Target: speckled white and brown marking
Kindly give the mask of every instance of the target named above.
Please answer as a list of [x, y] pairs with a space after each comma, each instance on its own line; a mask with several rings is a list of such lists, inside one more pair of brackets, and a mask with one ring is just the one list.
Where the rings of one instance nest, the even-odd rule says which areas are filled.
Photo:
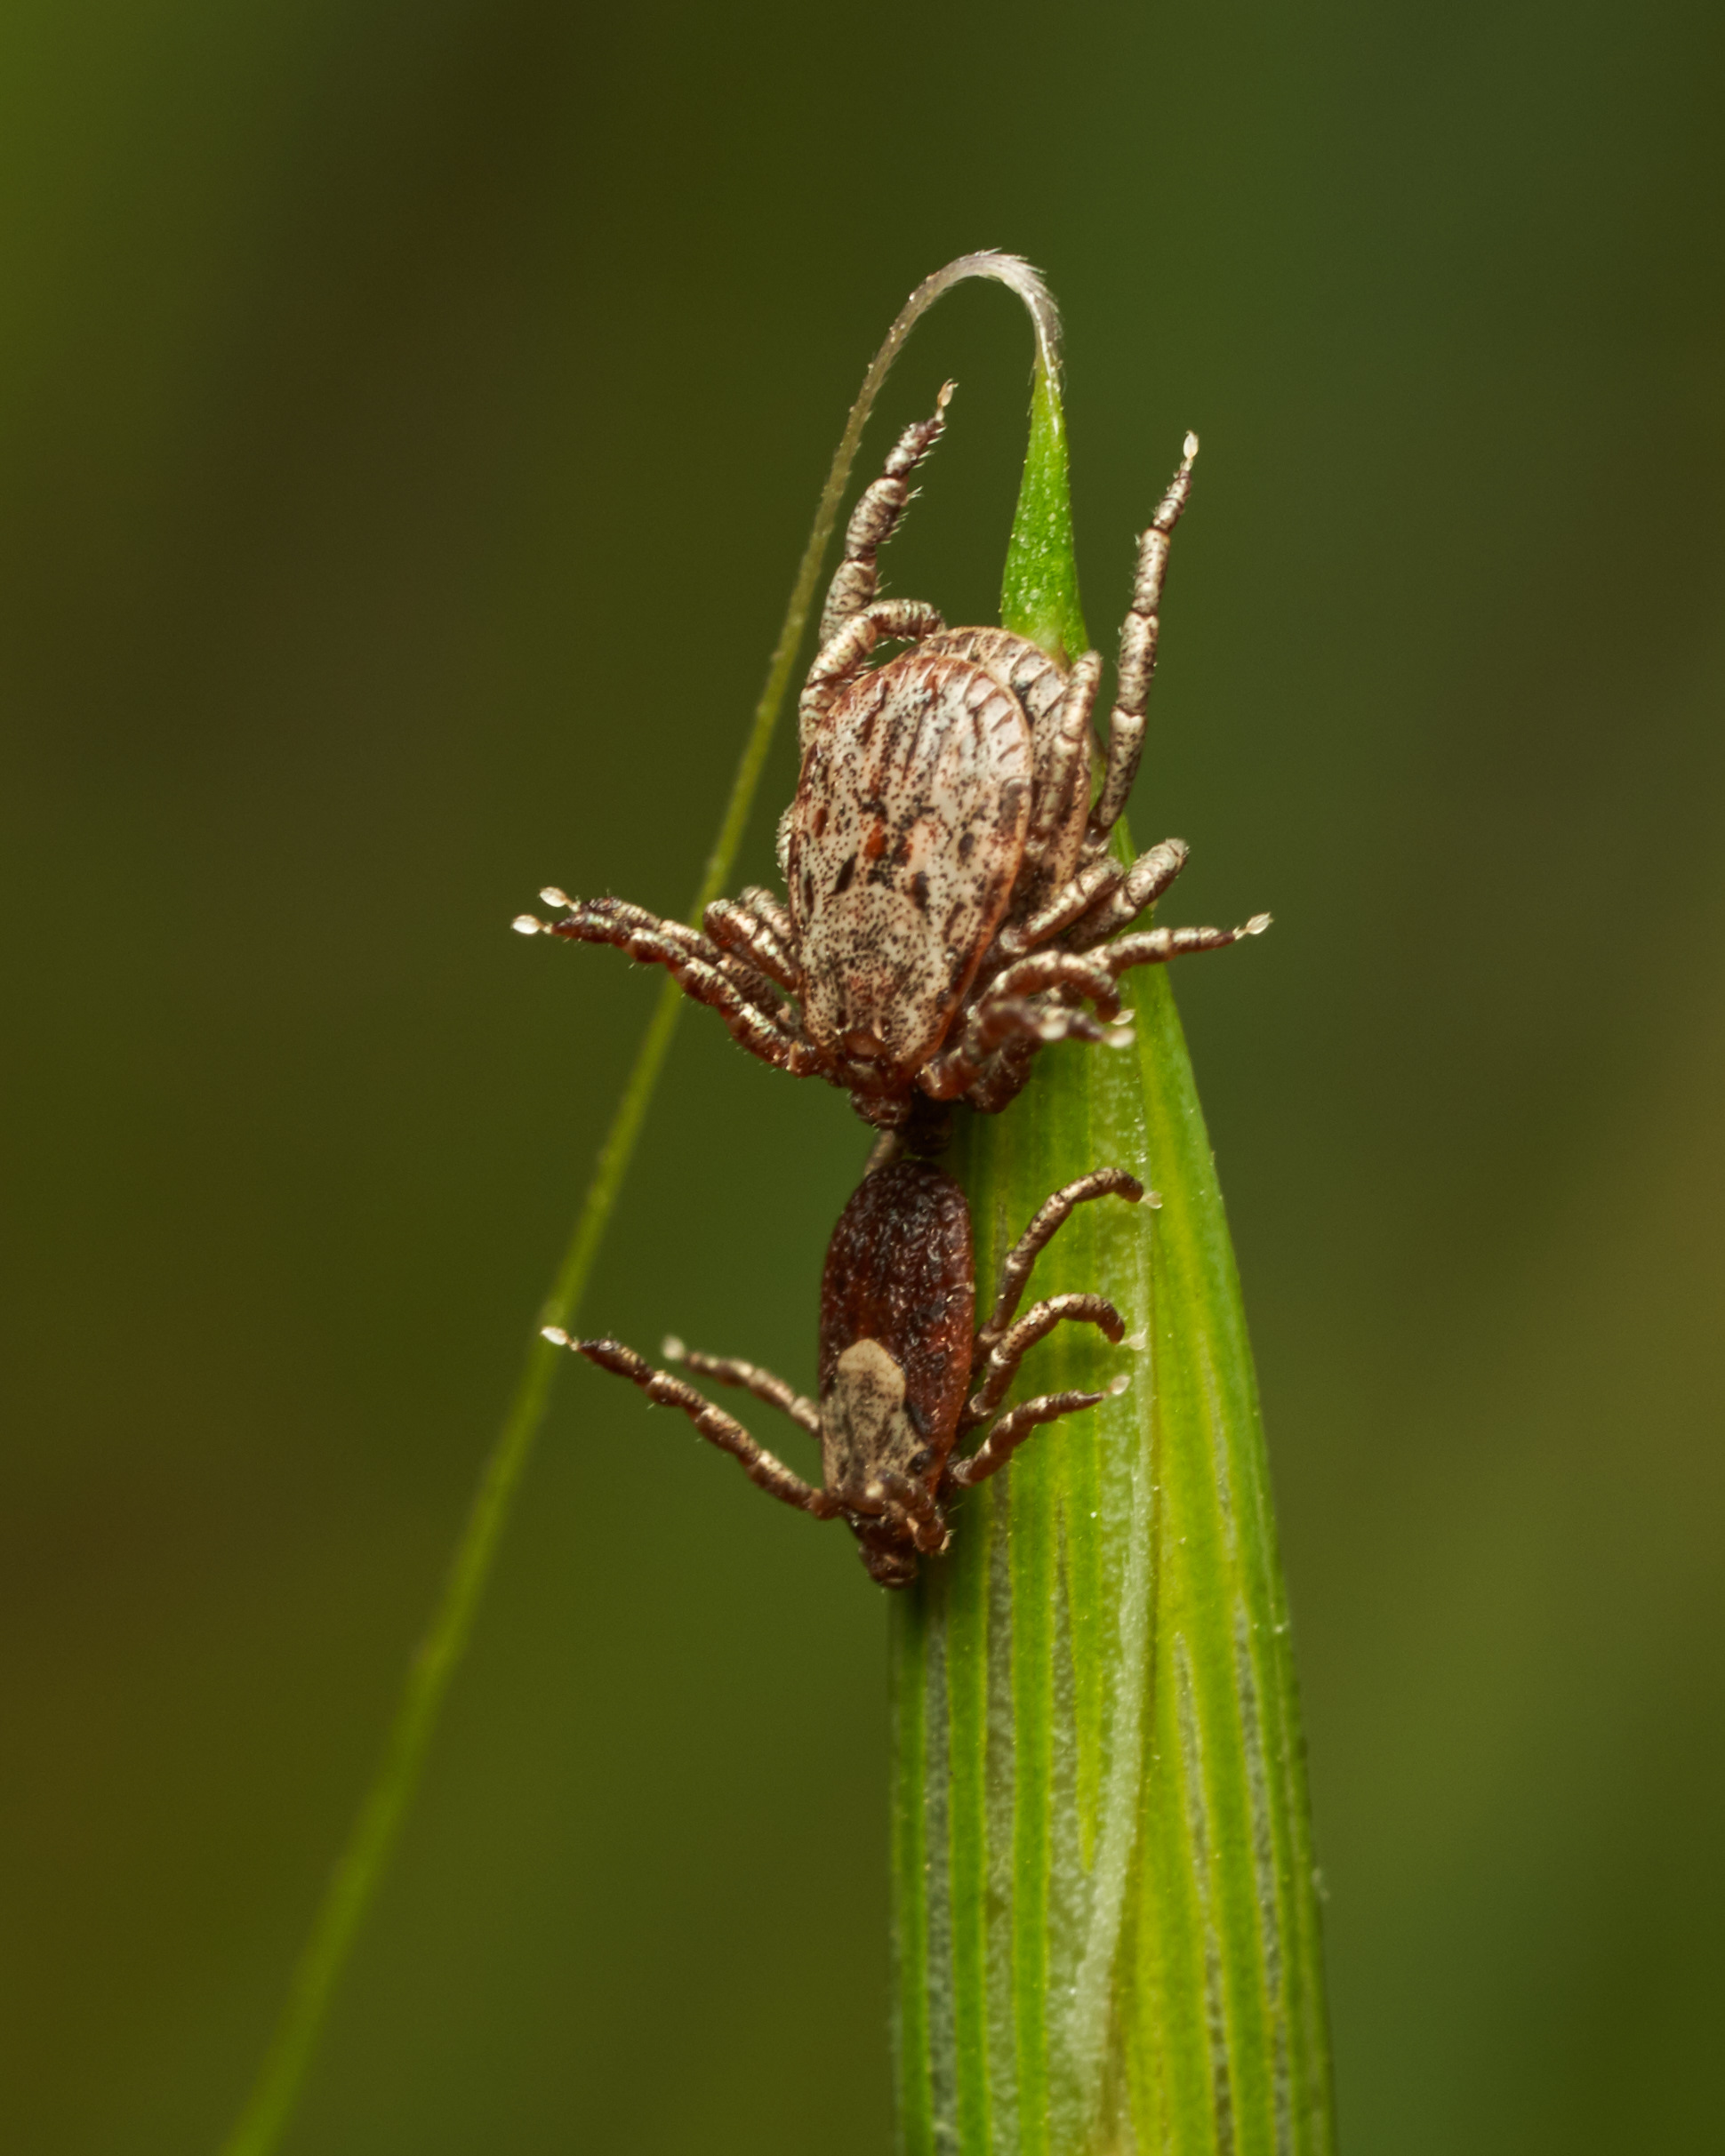
[[[933, 416], [907, 429], [854, 511], [822, 619], [821, 643], [799, 699], [800, 779], [778, 834], [790, 908], [759, 887], [708, 907], [701, 933], [609, 898], [586, 902], [545, 893], [565, 918], [517, 918], [518, 930], [619, 946], [638, 961], [664, 965], [690, 997], [715, 1007], [738, 1043], [773, 1066], [846, 1087], [863, 1118], [889, 1132], [927, 1118], [927, 1104], [960, 1099], [992, 1113], [1015, 1097], [1041, 1047], [1063, 1039], [1124, 1045], [1116, 980], [1126, 968], [1226, 945], [1268, 925], [1264, 914], [1237, 929], [1179, 928], [1119, 937], [1172, 881], [1187, 856], [1183, 840], [1167, 840], [1128, 867], [1108, 850], [1139, 762], [1171, 534], [1190, 493], [1195, 436], [1141, 541], [1100, 785], [1091, 803], [1092, 715], [1102, 669], [1098, 653], [1080, 653], [1066, 668], [1034, 644], [999, 627], [951, 627], [926, 602], [879, 596], [879, 556], [911, 497], [910, 478], [943, 432], [949, 383]], [[895, 641], [911, 647], [880, 665], [879, 648]]]
[[[1040, 1208], [1002, 1265], [998, 1299], [984, 1326], [976, 1330], [971, 1225], [965, 1193], [951, 1178], [926, 1160], [901, 1159], [867, 1174], [843, 1211], [830, 1243], [822, 1289], [818, 1407], [771, 1373], [746, 1361], [691, 1353], [670, 1339], [663, 1352], [695, 1373], [747, 1391], [779, 1409], [822, 1446], [822, 1482], [813, 1485], [763, 1448], [742, 1426], [686, 1382], [612, 1339], [573, 1341], [555, 1327], [546, 1336], [638, 1385], [654, 1403], [678, 1407], [709, 1440], [737, 1459], [751, 1480], [783, 1503], [819, 1519], [842, 1518], [853, 1531], [870, 1576], [884, 1586], [901, 1587], [915, 1578], [919, 1557], [943, 1551], [950, 1540], [944, 1507], [954, 1492], [996, 1473], [1035, 1428], [1098, 1403], [1127, 1382], [1122, 1372], [1103, 1392], [1065, 1391], [1032, 1398], [993, 1420], [1027, 1350], [1063, 1322], [1090, 1323], [1118, 1345], [1125, 1330], [1116, 1308], [1098, 1294], [1049, 1297], [1016, 1317], [1036, 1257], [1079, 1204], [1109, 1195], [1139, 1202], [1144, 1189], [1125, 1170], [1100, 1168], [1057, 1190]], [[969, 1455], [954, 1458], [959, 1439], [993, 1421]]]
[[889, 1086], [906, 1088], [941, 1042], [1005, 911], [1022, 855], [1031, 802], [1032, 740], [1022, 705], [976, 665], [918, 650], [862, 678], [817, 728], [805, 758], [790, 829], [787, 863], [791, 916], [804, 966], [803, 1024], [816, 1047], [876, 1063]]

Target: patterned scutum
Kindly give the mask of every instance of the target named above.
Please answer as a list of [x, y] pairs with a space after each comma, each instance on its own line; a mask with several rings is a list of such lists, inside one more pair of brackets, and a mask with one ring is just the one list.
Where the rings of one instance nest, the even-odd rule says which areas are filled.
[[789, 840], [788, 882], [805, 972], [804, 1027], [818, 1048], [875, 1061], [892, 1082], [908, 1082], [941, 1042], [1005, 911], [1020, 862], [1030, 811], [1033, 745], [1022, 703], [974, 663], [916, 652], [865, 677], [819, 729], [806, 757]]

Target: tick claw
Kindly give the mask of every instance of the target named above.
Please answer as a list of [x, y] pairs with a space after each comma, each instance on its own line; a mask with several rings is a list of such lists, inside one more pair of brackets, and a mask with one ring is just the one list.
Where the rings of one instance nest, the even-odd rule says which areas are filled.
[[545, 925], [534, 916], [525, 913], [515, 917], [511, 924], [516, 932], [525, 935], [532, 935], [547, 932]]
[[573, 902], [562, 890], [555, 886], [546, 886], [539, 893], [542, 902], [552, 906], [566, 909], [572, 908]]
[[552, 1344], [566, 1348], [571, 1345], [570, 1337], [563, 1328], [554, 1326], [542, 1327], [542, 1336]]

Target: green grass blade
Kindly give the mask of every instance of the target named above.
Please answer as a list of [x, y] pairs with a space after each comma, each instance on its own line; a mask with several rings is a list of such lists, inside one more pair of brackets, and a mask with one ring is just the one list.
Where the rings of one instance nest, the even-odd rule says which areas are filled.
[[1076, 557], [1072, 541], [1068, 451], [1057, 357], [1039, 338], [1033, 376], [1029, 445], [1003, 574], [1002, 622], [1042, 646], [1064, 665], [1088, 645], [1079, 594]]
[[[1133, 1376], [1125, 1395], [1035, 1438], [1006, 1473], [964, 1499], [951, 1551], [894, 1610], [895, 1871], [901, 2144], [907, 2156], [1089, 2156], [1131, 2150], [1194, 2156], [1322, 2156], [1333, 2144], [1320, 1952], [1294, 1674], [1252, 1360], [1220, 1193], [1167, 972], [1130, 974], [1138, 1043], [1125, 1052], [1066, 1045], [1044, 1053], [1031, 1086], [1001, 1117], [961, 1116], [951, 1159], [974, 1207], [980, 1299], [989, 1296], [1003, 1254], [1049, 1190], [1099, 1164], [1127, 1166], [1161, 1195], [1159, 1209], [1103, 1201], [1079, 1209], [1039, 1262], [1031, 1293], [1104, 1291], [1127, 1317], [1127, 1344], [1113, 1351], [1086, 1328], [1063, 1327], [1027, 1358], [1017, 1396]], [[1039, 341], [1030, 449], [1006, 573], [1002, 621], [1063, 654], [1083, 649], [1057, 372]], [[1237, 966], [1249, 993], [1248, 955], [1203, 960]]]
[[[598, 1156], [565, 1253], [538, 1313], [514, 1398], [485, 1466], [432, 1618], [410, 1665], [378, 1767], [317, 1911], [262, 2066], [221, 2156], [270, 2156], [292, 2116], [337, 1984], [398, 1839], [449, 1686], [465, 1649], [563, 1357], [539, 1336], [541, 1326], [572, 1326], [639, 1135], [685, 1000], [672, 982], [665, 982]], [[924, 281], [909, 298], [871, 363], [834, 454], [721, 822], [690, 911], [695, 920], [728, 882], [804, 635], [820, 572], [864, 428], [887, 373], [919, 317], [960, 280], [981, 277], [1005, 283], [1023, 296], [1039, 325], [1039, 354], [1050, 369], [1055, 362], [1052, 306], [1034, 272], [1013, 257], [985, 252], [960, 258]]]

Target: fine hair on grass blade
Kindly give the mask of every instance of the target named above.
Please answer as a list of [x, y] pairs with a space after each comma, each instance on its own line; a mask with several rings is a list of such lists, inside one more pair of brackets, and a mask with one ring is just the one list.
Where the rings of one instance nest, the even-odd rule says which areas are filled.
[[[1251, 1354], [1220, 1192], [1166, 967], [1126, 975], [1136, 1041], [1120, 1051], [1065, 1043], [1045, 1051], [1024, 1093], [999, 1117], [958, 1110], [949, 1165], [967, 1190], [975, 1230], [978, 1306], [986, 1309], [1001, 1257], [1050, 1190], [1100, 1166], [1126, 1167], [1160, 1196], [1159, 1205], [1083, 1206], [1038, 1261], [1031, 1294], [1102, 1292], [1127, 1320], [1122, 1350], [1063, 1326], [1031, 1351], [1016, 1391], [1102, 1391], [1124, 1370], [1125, 1391], [1039, 1437], [959, 1507], [950, 1551], [893, 1609], [893, 1859], [900, 2150], [918, 2156], [1326, 2156], [1334, 2136], [1319, 1925], [1291, 1649]], [[1005, 573], [1001, 622], [1064, 661], [1083, 651], [1059, 379], [1039, 334], [1026, 466]], [[1115, 581], [1124, 611], [1131, 561], [1123, 556]]]
[[[485, 1464], [435, 1608], [409, 1667], [376, 1769], [316, 1912], [260, 2072], [221, 2156], [270, 2156], [290, 2120], [335, 1990], [399, 1836], [450, 1682], [464, 1651], [563, 1358], [542, 1335], [542, 1327], [572, 1326], [626, 1174], [685, 1001], [675, 981], [665, 982], [599, 1152], [564, 1254], [536, 1317], [515, 1392]], [[832, 459], [725, 811], [690, 911], [696, 920], [729, 879], [802, 640], [820, 572], [864, 428], [887, 374], [917, 321], [935, 300], [961, 281], [980, 277], [1005, 284], [1023, 298], [1035, 323], [1039, 372], [1052, 379], [1057, 365], [1057, 323], [1053, 305], [1037, 273], [1016, 257], [985, 251], [960, 257], [922, 282], [905, 302], [869, 368]]]

